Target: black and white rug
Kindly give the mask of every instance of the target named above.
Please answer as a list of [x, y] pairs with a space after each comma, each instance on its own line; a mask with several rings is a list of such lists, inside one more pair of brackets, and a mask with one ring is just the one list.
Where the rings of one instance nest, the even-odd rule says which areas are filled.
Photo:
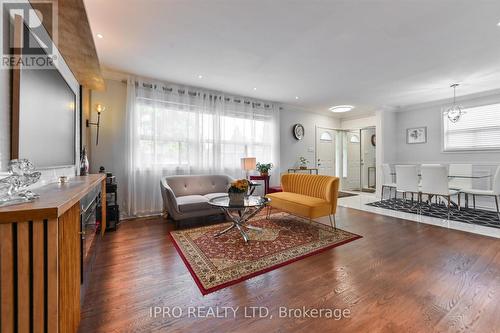
[[338, 194], [338, 198], [342, 198], [347, 197], [356, 196], [359, 194], [346, 192], [339, 191]]
[[[457, 207], [452, 207], [450, 210], [450, 220], [489, 227], [500, 228], [500, 221], [497, 212], [477, 209], [466, 209], [462, 207], [459, 211]], [[411, 202], [410, 200], [405, 201], [401, 199], [391, 199], [368, 203], [367, 205], [375, 207], [399, 211], [408, 213], [419, 214], [419, 209], [415, 202]], [[425, 216], [427, 216], [442, 219], [448, 219], [448, 211], [446, 205], [442, 204], [433, 204], [430, 206], [426, 203], [422, 204], [420, 213]]]

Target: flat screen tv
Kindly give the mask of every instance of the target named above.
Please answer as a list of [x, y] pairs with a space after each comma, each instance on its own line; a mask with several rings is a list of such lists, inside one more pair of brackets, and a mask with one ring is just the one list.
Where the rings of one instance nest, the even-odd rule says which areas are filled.
[[[79, 109], [77, 105], [79, 90], [72, 89], [63, 75], [71, 74], [73, 81], [76, 81], [64, 62], [65, 72], [53, 65], [41, 69], [37, 69], [21, 66], [17, 70], [17, 79], [13, 79], [15, 92], [18, 97], [18, 103], [13, 103], [13, 117], [16, 127], [13, 131], [13, 141], [17, 140], [17, 147], [14, 147], [11, 155], [16, 158], [26, 158], [33, 162], [38, 169], [73, 166], [77, 164], [79, 130], [76, 129], [79, 124]], [[30, 33], [29, 29], [23, 24], [23, 35]]]

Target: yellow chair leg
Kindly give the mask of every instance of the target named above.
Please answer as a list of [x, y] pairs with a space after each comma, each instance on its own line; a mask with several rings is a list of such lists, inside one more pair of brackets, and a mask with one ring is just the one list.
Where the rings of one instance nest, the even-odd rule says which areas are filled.
[[333, 229], [336, 229], [336, 224], [335, 215], [333, 215], [333, 222], [332, 220], [332, 216], [330, 213], [329, 217], [331, 226]]

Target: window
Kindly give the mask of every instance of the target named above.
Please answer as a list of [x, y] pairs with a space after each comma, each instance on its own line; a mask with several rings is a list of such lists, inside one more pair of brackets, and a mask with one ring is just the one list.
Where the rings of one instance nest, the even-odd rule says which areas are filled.
[[162, 212], [163, 201], [158, 183], [162, 177], [173, 175], [206, 174], [224, 174], [236, 178], [243, 177], [244, 173], [241, 167], [241, 157], [254, 156], [259, 162], [274, 163], [275, 171], [271, 176], [271, 184], [279, 182], [279, 108], [277, 104], [226, 95], [194, 88], [184, 87], [158, 82], [146, 82], [139, 78], [129, 77], [127, 84], [127, 128], [125, 140], [125, 171], [127, 175], [126, 185], [128, 189], [125, 205], [125, 210], [129, 216], [136, 216], [156, 214]]
[[332, 137], [331, 137], [330, 133], [326, 132], [324, 132], [320, 135], [320, 139], [321, 141], [325, 141], [329, 142], [333, 141]]
[[358, 136], [354, 134], [350, 134], [350, 142], [353, 143], [360, 143], [360, 141], [359, 136]]
[[446, 115], [442, 113], [443, 129], [443, 147], [444, 151], [481, 150], [487, 150], [500, 149], [500, 104], [492, 104], [488, 105], [473, 107], [464, 109], [465, 113], [458, 122], [454, 123], [448, 120]]
[[241, 170], [240, 158], [246, 156], [254, 156], [260, 161], [273, 161], [272, 154], [272, 142], [269, 138], [270, 134], [274, 131], [271, 116], [255, 114], [249, 115], [226, 109], [223, 114], [218, 114], [190, 105], [176, 105], [172, 103], [152, 103], [146, 99], [138, 98], [138, 134], [139, 144], [137, 158], [137, 165], [141, 168], [158, 167], [173, 170], [180, 169], [198, 172], [219, 171], [231, 174], [233, 170]]

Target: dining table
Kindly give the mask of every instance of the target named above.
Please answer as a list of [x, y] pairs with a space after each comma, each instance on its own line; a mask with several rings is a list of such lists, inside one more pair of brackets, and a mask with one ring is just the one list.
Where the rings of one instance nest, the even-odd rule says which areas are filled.
[[[471, 179], [477, 179], [488, 178], [492, 176], [491, 174], [479, 175], [474, 175], [476, 176], [471, 175], [467, 175], [451, 174], [453, 175], [448, 175], [448, 178], [452, 178]], [[391, 172], [390, 175], [392, 176], [396, 176], [396, 174], [395, 172]], [[419, 172], [418, 176], [421, 177], [421, 175]]]
[[[462, 179], [481, 179], [493, 177], [492, 176], [491, 174], [477, 175], [470, 175], [456, 174], [447, 175], [449, 179], [457, 179], [455, 178]], [[460, 205], [452, 200], [450, 201], [452, 205], [458, 208], [459, 206]], [[466, 207], [468, 207], [468, 196], [466, 196]], [[391, 172], [390, 175], [392, 176], [396, 176], [396, 172]], [[432, 200], [433, 195], [427, 195], [429, 196], [428, 200]], [[421, 177], [421, 174], [419, 172], [418, 177]], [[459, 189], [454, 189], [457, 190], [461, 190]]]

